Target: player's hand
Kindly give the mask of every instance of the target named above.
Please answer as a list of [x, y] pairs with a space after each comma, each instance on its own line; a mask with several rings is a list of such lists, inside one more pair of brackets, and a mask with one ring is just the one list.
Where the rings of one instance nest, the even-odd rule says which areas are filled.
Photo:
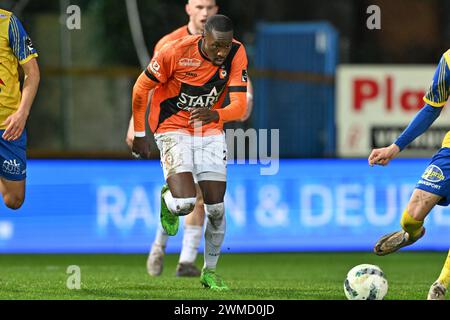
[[379, 165], [383, 166], [387, 166], [391, 160], [395, 158], [400, 152], [400, 150], [398, 146], [394, 144], [391, 145], [391, 146], [383, 148], [378, 149], [374, 149], [370, 155], [368, 160], [370, 166]]
[[191, 111], [191, 116], [189, 122], [189, 124], [194, 126], [195, 127], [200, 127], [219, 120], [219, 115], [217, 111], [215, 110], [211, 110], [204, 108], [198, 108]]
[[2, 136], [4, 140], [9, 141], [13, 141], [18, 140], [21, 136], [24, 130], [28, 116], [28, 115], [23, 112], [19, 110], [7, 118], [2, 124], [2, 126], [6, 126], [7, 128]]
[[138, 160], [145, 159], [150, 159], [150, 151], [149, 144], [146, 137], [134, 137], [132, 148], [132, 154], [134, 158]]

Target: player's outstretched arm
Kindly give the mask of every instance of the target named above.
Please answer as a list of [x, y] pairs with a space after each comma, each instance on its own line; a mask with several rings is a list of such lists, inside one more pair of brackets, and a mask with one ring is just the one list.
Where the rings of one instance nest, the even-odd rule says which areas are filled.
[[151, 80], [147, 71], [140, 75], [133, 89], [132, 107], [133, 113], [133, 119], [135, 135], [132, 147], [133, 156], [137, 158], [150, 159], [150, 150], [145, 131], [145, 117], [150, 91], [154, 89], [157, 85], [157, 82]]
[[[134, 121], [134, 119], [132, 115], [129, 124], [125, 141], [129, 148], [132, 150], [134, 138], [135, 138]], [[151, 90], [149, 96], [147, 105], [150, 105], [152, 96], [153, 96], [154, 90]]]
[[6, 119], [2, 124], [8, 126], [3, 135], [3, 140], [12, 141], [19, 139], [23, 132], [33, 103], [37, 93], [40, 81], [40, 72], [36, 57], [32, 58], [31, 60], [21, 65], [23, 69], [25, 76], [20, 105], [17, 111]]
[[395, 142], [395, 143], [388, 147], [373, 150], [369, 158], [369, 165], [380, 165], [385, 166], [413, 141], [419, 136], [423, 134], [439, 116], [443, 108], [433, 107], [427, 104], [417, 114], [405, 130]]

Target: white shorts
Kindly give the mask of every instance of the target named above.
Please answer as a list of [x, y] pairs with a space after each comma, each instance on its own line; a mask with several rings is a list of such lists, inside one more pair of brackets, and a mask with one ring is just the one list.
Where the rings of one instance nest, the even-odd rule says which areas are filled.
[[171, 176], [175, 174], [190, 172], [193, 174], [195, 182], [208, 181], [215, 181], [226, 182], [227, 168], [227, 147], [225, 134], [209, 136], [194, 136], [178, 133], [164, 133], [155, 135], [155, 139], [161, 154], [161, 162], [166, 180]]

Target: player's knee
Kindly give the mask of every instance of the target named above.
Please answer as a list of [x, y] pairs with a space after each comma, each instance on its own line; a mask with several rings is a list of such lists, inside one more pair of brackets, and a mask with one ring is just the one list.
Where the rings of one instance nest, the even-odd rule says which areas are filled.
[[224, 203], [218, 203], [220, 204], [209, 205], [205, 205], [206, 211], [208, 218], [214, 221], [220, 220], [224, 217], [225, 213], [225, 207]]
[[174, 198], [176, 210], [174, 213], [175, 214], [179, 216], [185, 216], [189, 214], [194, 210], [196, 202], [196, 198], [190, 198], [176, 199]]
[[9, 209], [13, 210], [17, 210], [21, 208], [24, 202], [24, 197], [16, 196], [17, 195], [6, 194], [3, 198], [5, 204]]

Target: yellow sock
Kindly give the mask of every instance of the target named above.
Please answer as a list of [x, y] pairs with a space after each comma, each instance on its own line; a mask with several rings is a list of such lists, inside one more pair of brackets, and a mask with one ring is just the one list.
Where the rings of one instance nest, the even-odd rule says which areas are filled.
[[412, 239], [415, 239], [419, 237], [422, 231], [422, 227], [424, 223], [424, 221], [420, 221], [416, 220], [411, 216], [409, 214], [407, 210], [405, 210], [402, 216], [401, 223], [401, 225], [404, 231], [405, 231], [409, 234]]
[[450, 250], [449, 252], [443, 268], [439, 277], [438, 280], [441, 284], [442, 283], [447, 289], [450, 283]]

